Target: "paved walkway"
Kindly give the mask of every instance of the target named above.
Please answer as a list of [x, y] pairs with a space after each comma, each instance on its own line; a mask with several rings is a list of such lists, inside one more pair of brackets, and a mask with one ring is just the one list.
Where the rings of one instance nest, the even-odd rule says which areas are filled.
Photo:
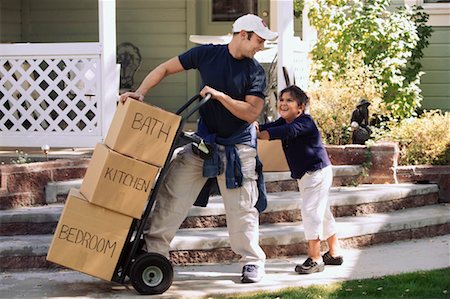
[[[308, 286], [314, 284], [326, 284], [345, 280], [369, 278], [401, 273], [450, 267], [450, 235], [436, 237], [417, 240], [397, 242], [359, 249], [347, 249], [343, 250], [345, 262], [342, 266], [327, 266], [324, 272], [308, 275], [298, 275], [293, 271], [295, 264], [303, 261], [305, 256], [286, 259], [269, 260], [266, 265], [266, 276], [261, 282], [254, 284], [243, 284], [239, 283], [240, 273], [240, 266], [236, 264], [228, 264], [189, 266], [176, 266], [174, 283], [165, 294], [150, 298], [206, 298], [211, 297], [215, 294], [229, 294], [279, 289], [289, 287], [295, 287]], [[131, 285], [121, 285], [100, 280], [78, 272], [77, 271], [44, 271], [0, 273], [0, 298], [81, 298], [144, 298], [135, 291]]]

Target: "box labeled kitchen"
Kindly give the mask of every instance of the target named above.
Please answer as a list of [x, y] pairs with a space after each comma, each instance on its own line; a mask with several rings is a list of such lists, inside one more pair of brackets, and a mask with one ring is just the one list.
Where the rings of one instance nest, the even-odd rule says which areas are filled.
[[95, 148], [81, 185], [80, 192], [86, 197], [89, 202], [135, 218], [140, 219], [159, 171], [158, 167], [149, 164], [126, 156], [112, 150], [103, 144], [97, 144]]

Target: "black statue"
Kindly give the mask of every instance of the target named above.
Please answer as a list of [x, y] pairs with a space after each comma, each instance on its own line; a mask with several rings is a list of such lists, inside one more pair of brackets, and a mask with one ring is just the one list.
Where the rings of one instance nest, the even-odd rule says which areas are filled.
[[368, 108], [371, 104], [365, 99], [361, 99], [358, 103], [356, 109], [352, 113], [351, 121], [352, 135], [352, 144], [364, 144], [369, 138], [371, 134], [371, 131], [369, 127], [369, 113]]

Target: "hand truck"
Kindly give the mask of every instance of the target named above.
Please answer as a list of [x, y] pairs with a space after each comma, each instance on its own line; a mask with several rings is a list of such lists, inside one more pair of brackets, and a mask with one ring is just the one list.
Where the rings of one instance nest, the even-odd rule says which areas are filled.
[[[182, 116], [180, 124], [166, 160], [164, 165], [161, 169], [152, 192], [149, 196], [147, 205], [140, 220], [133, 219], [130, 229], [113, 275], [112, 281], [123, 284], [126, 282], [126, 277], [129, 277], [132, 285], [138, 293], [147, 295], [164, 293], [172, 284], [174, 274], [171, 262], [163, 255], [156, 253], [149, 253], [145, 252], [141, 249], [144, 243], [143, 236], [144, 227], [146, 223], [155, 202], [156, 196], [167, 171], [170, 161], [175, 149], [180, 145], [182, 137], [185, 141], [193, 142], [201, 151], [204, 146], [200, 146], [203, 142], [198, 136], [185, 133], [183, 128], [188, 118], [210, 100], [211, 96], [209, 93], [203, 98], [198, 94], [185, 103], [175, 114]], [[193, 108], [187, 109], [198, 100], [199, 100]]]

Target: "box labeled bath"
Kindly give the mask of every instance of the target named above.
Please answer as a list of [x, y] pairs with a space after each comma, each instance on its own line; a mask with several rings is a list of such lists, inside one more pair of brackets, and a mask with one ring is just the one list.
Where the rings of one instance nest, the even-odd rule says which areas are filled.
[[104, 142], [108, 147], [120, 153], [159, 167], [163, 166], [165, 162], [181, 122], [181, 116], [166, 111], [160, 108], [135, 100], [128, 98], [125, 104], [119, 104], [116, 111]]

